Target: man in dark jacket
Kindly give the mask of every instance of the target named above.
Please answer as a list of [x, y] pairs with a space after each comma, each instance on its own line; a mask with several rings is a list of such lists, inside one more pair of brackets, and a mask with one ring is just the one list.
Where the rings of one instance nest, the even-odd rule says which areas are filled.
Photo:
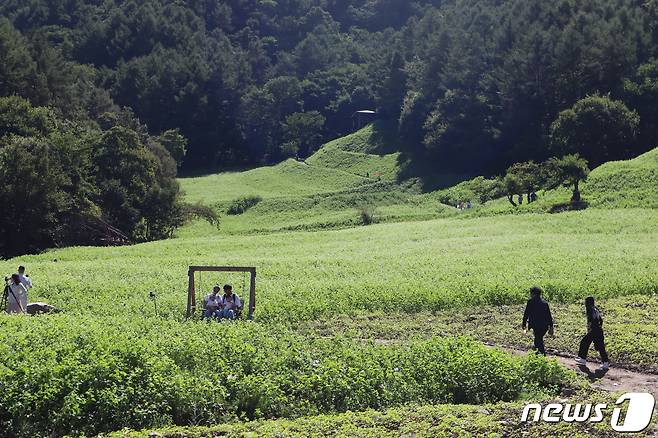
[[550, 310], [549, 304], [541, 298], [542, 290], [538, 287], [532, 287], [530, 291], [531, 296], [527, 303], [524, 313], [522, 327], [526, 334], [528, 328], [533, 330], [534, 334], [534, 348], [542, 354], [546, 355], [544, 344], [544, 337], [548, 331], [553, 336], [553, 319]]
[[585, 304], [587, 319], [587, 326], [588, 330], [586, 335], [582, 339], [580, 345], [579, 354], [576, 360], [577, 365], [587, 366], [587, 355], [592, 342], [593, 342], [596, 349], [600, 353], [602, 364], [598, 371], [607, 371], [609, 368], [609, 360], [605, 345], [605, 338], [603, 330], [603, 319], [600, 311], [595, 305], [594, 297], [586, 297]]

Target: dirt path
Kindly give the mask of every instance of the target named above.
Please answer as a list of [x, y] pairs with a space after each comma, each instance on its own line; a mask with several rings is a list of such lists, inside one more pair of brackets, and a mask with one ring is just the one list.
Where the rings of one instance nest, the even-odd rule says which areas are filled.
[[[601, 365], [598, 363], [589, 363], [587, 367], [579, 366], [574, 361], [575, 357], [563, 355], [553, 355], [549, 354], [548, 357], [556, 360], [561, 364], [585, 376], [591, 383], [593, 387], [603, 390], [613, 392], [649, 392], [658, 398], [658, 375], [633, 371], [621, 368], [611, 366], [607, 372], [601, 372], [596, 369]], [[492, 347], [501, 348], [509, 353], [521, 355], [528, 354], [528, 351], [516, 348], [503, 346], [498, 346], [486, 343], [486, 345]]]
[[[606, 372], [597, 371], [600, 363], [589, 363], [587, 367], [575, 364], [575, 357], [571, 357], [566, 355], [555, 355], [549, 354], [548, 357], [552, 359], [556, 359], [560, 364], [585, 376], [595, 388], [610, 392], [618, 392], [627, 393], [631, 392], [652, 393], [658, 401], [658, 375], [627, 370], [622, 368], [612, 367]], [[502, 347], [486, 343], [484, 344], [492, 348], [500, 348], [512, 354], [521, 355], [528, 354], [529, 351], [511, 347]], [[648, 431], [648, 435], [658, 437], [658, 422], [656, 422], [652, 431]]]
[[[645, 373], [612, 366], [607, 372], [596, 371], [600, 364], [595, 362], [589, 363], [587, 367], [579, 366], [575, 363], [575, 357], [562, 354], [558, 352], [551, 352], [548, 357], [556, 360], [561, 364], [568, 368], [573, 370], [587, 378], [595, 388], [611, 392], [647, 392], [652, 393], [658, 400], [658, 374]], [[496, 345], [485, 341], [485, 345], [492, 348], [499, 348], [512, 354], [521, 355], [528, 354], [530, 350], [516, 347], [500, 345]], [[397, 343], [395, 340], [383, 339], [375, 339], [374, 342], [383, 345]]]

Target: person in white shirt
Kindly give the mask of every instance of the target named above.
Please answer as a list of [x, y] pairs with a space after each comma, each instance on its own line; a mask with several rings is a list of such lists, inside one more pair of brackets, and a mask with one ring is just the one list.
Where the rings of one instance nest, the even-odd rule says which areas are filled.
[[218, 295], [221, 289], [222, 288], [218, 285], [213, 286], [213, 291], [204, 298], [204, 307], [205, 309], [203, 317], [206, 318], [213, 318], [220, 319], [221, 315], [221, 297]]
[[220, 315], [220, 319], [225, 319], [234, 320], [236, 317], [242, 310], [243, 305], [241, 300], [237, 294], [233, 293], [231, 284], [227, 284], [223, 286], [224, 294], [221, 298], [221, 303], [222, 309]]
[[28, 291], [33, 287], [31, 279], [25, 273], [25, 267], [21, 265], [18, 269], [18, 273], [20, 280], [20, 281], [23, 285]]
[[12, 274], [11, 281], [9, 288], [7, 302], [7, 313], [14, 313], [23, 314], [27, 312], [27, 294], [28, 292], [25, 286], [21, 283], [19, 274]]

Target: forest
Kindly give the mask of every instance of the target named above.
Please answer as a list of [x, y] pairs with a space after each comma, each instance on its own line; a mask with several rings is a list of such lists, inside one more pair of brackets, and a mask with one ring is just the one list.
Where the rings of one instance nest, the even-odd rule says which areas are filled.
[[[327, 141], [355, 131], [354, 111], [368, 109], [397, 130], [400, 148], [410, 162], [423, 163], [424, 172], [496, 175], [514, 163], [579, 153], [593, 168], [607, 161], [633, 157], [658, 145], [658, 121], [653, 108], [658, 99], [658, 3], [654, 0], [427, 0], [192, 0], [188, 1], [152, 0], [4, 0], [0, 2], [0, 157], [1, 201], [12, 206], [12, 196], [39, 208], [33, 214], [45, 234], [29, 250], [53, 246], [74, 239], [64, 217], [91, 217], [132, 240], [149, 240], [167, 236], [190, 214], [212, 214], [202, 206], [186, 206], [179, 200], [176, 174], [202, 174], [228, 168], [275, 163], [289, 157], [306, 158]], [[45, 152], [51, 164], [47, 168], [58, 182], [39, 193], [19, 194], [6, 188], [18, 179], [44, 180], [41, 163], [25, 165]], [[139, 175], [138, 182], [124, 176], [127, 168]], [[16, 253], [7, 242], [1, 254]], [[3, 232], [16, 221], [2, 220]]]

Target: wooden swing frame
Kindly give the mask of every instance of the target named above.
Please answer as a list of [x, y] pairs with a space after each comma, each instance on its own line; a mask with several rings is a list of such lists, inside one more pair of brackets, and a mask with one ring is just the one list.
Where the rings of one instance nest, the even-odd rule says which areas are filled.
[[190, 266], [188, 272], [188, 293], [187, 314], [187, 318], [189, 318], [195, 313], [197, 308], [196, 301], [196, 295], [195, 274], [198, 272], [245, 272], [250, 273], [249, 302], [248, 307], [248, 314], [247, 319], [252, 321], [256, 303], [256, 267], [240, 267], [218, 266]]

